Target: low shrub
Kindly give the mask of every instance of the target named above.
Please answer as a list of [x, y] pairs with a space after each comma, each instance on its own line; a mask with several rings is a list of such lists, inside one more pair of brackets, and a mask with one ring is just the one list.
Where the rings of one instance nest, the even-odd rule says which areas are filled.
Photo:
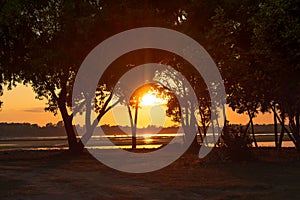
[[226, 125], [223, 129], [219, 142], [218, 146], [222, 149], [225, 154], [226, 158], [231, 160], [234, 161], [241, 161], [250, 160], [252, 157], [251, 151], [252, 143], [253, 142], [251, 137], [250, 137], [249, 133], [244, 131], [241, 126], [230, 125], [228, 121], [227, 120]]

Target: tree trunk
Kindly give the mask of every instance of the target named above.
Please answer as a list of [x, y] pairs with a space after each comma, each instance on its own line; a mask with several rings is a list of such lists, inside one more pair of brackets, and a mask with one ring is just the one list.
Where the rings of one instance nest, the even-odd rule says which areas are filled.
[[136, 149], [136, 123], [135, 125], [136, 121], [134, 120], [133, 119], [133, 118], [131, 110], [129, 105], [127, 105], [128, 112], [131, 126], [132, 136], [132, 149]]
[[258, 147], [257, 141], [255, 135], [254, 128], [254, 124], [253, 123], [252, 116], [250, 120], [251, 126], [251, 130], [254, 143], [256, 148]]
[[284, 114], [281, 114], [281, 120], [280, 125], [281, 123], [281, 128], [280, 135], [278, 143], [278, 150], [281, 150], [282, 146], [282, 143], [284, 135], [285, 121], [285, 119]]
[[137, 100], [135, 107], [136, 105], [135, 109], [135, 113], [134, 124], [134, 130], [132, 136], [132, 149], [136, 149], [136, 137], [137, 127], [138, 111], [138, 107], [139, 105]]
[[[193, 140], [191, 144], [186, 151], [185, 154], [193, 155], [198, 157], [199, 152], [200, 148], [201, 147], [199, 143], [198, 144], [197, 134], [194, 135], [194, 138], [192, 135], [188, 135], [188, 134], [192, 134], [197, 133], [196, 121], [195, 121], [191, 119], [191, 120], [190, 124], [192, 124], [192, 125], [188, 125], [182, 124], [183, 132], [184, 130], [185, 137], [192, 137]], [[184, 142], [186, 142], [185, 140]]]
[[288, 112], [289, 122], [289, 126], [293, 136], [295, 140], [295, 145], [298, 151], [300, 151], [300, 135], [298, 130], [299, 122], [299, 118], [297, 116], [298, 114], [297, 113], [293, 113], [293, 111], [289, 111], [291, 112]]
[[[215, 134], [215, 127], [214, 120], [211, 121], [212, 127], [211, 125], [212, 130], [213, 138]], [[204, 138], [206, 138], [206, 143], [209, 143], [207, 141], [208, 141], [206, 137]], [[209, 141], [210, 141], [210, 140], [209, 139]], [[216, 143], [215, 142], [215, 144], [216, 144]]]
[[276, 109], [274, 105], [274, 127], [275, 141], [275, 147], [278, 151], [279, 148], [278, 135], [277, 123], [276, 112], [275, 113]]
[[248, 134], [248, 132], [250, 125], [250, 119], [246, 126], [244, 130], [242, 129], [242, 125], [240, 124], [241, 131], [239, 132], [243, 133], [243, 136], [245, 139]]
[[256, 147], [258, 147], [257, 141], [255, 135], [254, 129], [253, 118], [254, 114], [252, 114], [248, 109], [248, 114], [250, 122], [251, 127], [251, 131], [253, 139], [255, 146]]
[[198, 156], [200, 148], [201, 147], [199, 143], [198, 144], [197, 136], [195, 136], [195, 139], [194, 137], [193, 141], [185, 153], [186, 154]]
[[[201, 127], [199, 126], [197, 126], [200, 139], [201, 143], [203, 143], [203, 137], [201, 131]], [[196, 135], [196, 137], [197, 137], [197, 136]]]
[[73, 117], [69, 115], [65, 106], [64, 105], [60, 105], [59, 108], [64, 123], [65, 129], [67, 136], [69, 148], [69, 151], [73, 153], [78, 153], [83, 151], [84, 147], [85, 146], [81, 143], [83, 142], [78, 142], [77, 139], [76, 134], [74, 128], [72, 124], [72, 119]]
[[299, 108], [298, 106], [298, 110], [297, 110], [295, 118], [296, 122], [296, 132], [295, 130], [296, 133], [299, 137], [298, 144], [299, 150], [300, 152], [300, 115]]

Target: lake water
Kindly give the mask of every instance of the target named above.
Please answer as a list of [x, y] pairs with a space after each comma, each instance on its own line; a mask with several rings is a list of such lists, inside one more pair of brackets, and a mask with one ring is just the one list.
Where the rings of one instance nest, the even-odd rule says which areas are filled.
[[[15, 150], [53, 150], [68, 149], [67, 137], [63, 136], [59, 136], [55, 137], [26, 137], [4, 138], [0, 138], [0, 151]], [[181, 133], [174, 134], [170, 133], [171, 134], [144, 134], [137, 137], [137, 149], [153, 149], [161, 147], [163, 145], [170, 143], [181, 143], [184, 141], [183, 134]], [[105, 136], [93, 136], [90, 140], [86, 146], [86, 148], [95, 149], [113, 149], [117, 148], [130, 149], [131, 147], [131, 137], [127, 135], [109, 135]], [[264, 147], [274, 147], [274, 141], [260, 141], [257, 146]], [[294, 144], [290, 141], [283, 141], [282, 146], [285, 147], [294, 147]], [[272, 136], [271, 134], [256, 134], [257, 137], [262, 136], [270, 136], [270, 140]], [[108, 138], [113, 144], [106, 142]]]
[[[68, 149], [67, 136], [57, 136], [55, 137], [25, 137], [3, 138], [0, 139], [0, 151], [13, 150], [51, 150]], [[127, 135], [110, 135], [106, 136], [94, 136], [91, 138], [85, 148], [96, 149], [113, 149], [117, 148], [130, 149], [131, 147], [131, 138]], [[165, 144], [172, 143], [180, 143], [183, 141], [183, 137], [180, 133], [178, 134], [145, 134], [137, 137], [137, 149], [153, 149], [158, 148]], [[108, 138], [113, 144], [106, 142]], [[176, 135], [177, 137], [172, 140]]]

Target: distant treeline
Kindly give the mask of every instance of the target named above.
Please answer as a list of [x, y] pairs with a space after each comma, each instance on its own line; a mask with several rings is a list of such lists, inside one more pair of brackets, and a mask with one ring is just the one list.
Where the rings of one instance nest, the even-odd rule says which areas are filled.
[[60, 121], [59, 123], [55, 124], [49, 123], [45, 126], [41, 127], [36, 124], [24, 123], [0, 123], [0, 137], [34, 137], [55, 136], [66, 136], [64, 127]]
[[[254, 125], [255, 134], [256, 133], [274, 133], [274, 124], [269, 124], [265, 125], [266, 124], [262, 125]], [[278, 131], [280, 132], [281, 131], [281, 127], [278, 127]], [[287, 125], [286, 127], [288, 127]]]
[[[24, 123], [0, 123], [0, 138], [7, 137], [34, 137], [57, 136], [66, 136], [64, 125], [61, 121], [56, 124], [49, 123], [45, 126], [41, 127], [36, 124]], [[127, 134], [131, 133], [131, 128], [127, 126], [123, 127], [117, 126], [102, 125], [101, 127], [105, 134], [114, 135], [123, 134]], [[178, 127], [170, 127], [164, 128], [153, 126], [149, 126], [145, 128], [140, 128], [136, 131], [139, 133], [173, 133], [178, 131]], [[77, 130], [82, 131], [86, 129], [81, 126], [76, 126]], [[94, 132], [96, 136], [99, 132], [99, 128], [98, 126]]]
[[[34, 137], [57, 136], [66, 136], [64, 126], [62, 122], [59, 122], [56, 124], [49, 123], [45, 126], [41, 127], [36, 124], [24, 123], [0, 123], [0, 137]], [[177, 132], [179, 127], [168, 127], [164, 128], [153, 126], [149, 126], [145, 128], [140, 128], [136, 131], [139, 133], [172, 133]], [[127, 126], [122, 127], [116, 126], [102, 125], [101, 127], [105, 134], [113, 135], [124, 134], [130, 134], [131, 128]], [[270, 124], [265, 125], [255, 125], [255, 133], [274, 133], [274, 125]], [[77, 130], [84, 131], [84, 127], [77, 126]], [[94, 134], [97, 135], [99, 132], [99, 127], [96, 129]]]
[[[254, 125], [254, 132], [257, 133], [272, 133], [273, 135], [274, 131], [274, 124], [258, 124]], [[240, 127], [238, 126], [242, 126], [242, 128], [246, 128], [246, 126], [245, 125], [241, 125], [233, 124], [233, 126]], [[278, 127], [278, 132], [282, 131], [281, 130], [281, 127]], [[288, 125], [286, 125], [286, 128], [288, 128]]]

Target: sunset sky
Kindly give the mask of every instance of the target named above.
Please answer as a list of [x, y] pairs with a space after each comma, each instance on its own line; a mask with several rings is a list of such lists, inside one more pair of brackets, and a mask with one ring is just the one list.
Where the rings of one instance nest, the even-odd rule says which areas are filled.
[[[45, 112], [44, 109], [46, 101], [42, 100], [35, 99], [35, 95], [31, 87], [27, 87], [22, 85], [18, 85], [17, 87], [9, 91], [5, 90], [3, 95], [0, 99], [4, 102], [0, 112], [0, 122], [16, 122], [20, 123], [27, 122], [43, 126], [49, 122], [56, 123], [61, 120], [60, 114], [54, 116], [53, 113]], [[140, 110], [138, 121], [138, 125], [141, 127], [145, 127], [149, 125], [168, 126], [172, 126], [173, 122], [169, 118], [165, 117], [164, 110], [166, 109], [162, 106], [144, 106]], [[107, 113], [105, 117], [101, 120], [101, 124], [122, 125], [129, 125], [129, 120], [127, 111], [126, 107], [117, 106], [112, 112]], [[226, 109], [227, 117], [232, 124], [246, 124], [248, 121], [248, 117], [244, 115], [239, 115], [235, 113], [230, 109]], [[269, 114], [262, 115], [261, 114], [254, 119], [254, 124], [269, 124], [273, 123], [273, 117]]]

